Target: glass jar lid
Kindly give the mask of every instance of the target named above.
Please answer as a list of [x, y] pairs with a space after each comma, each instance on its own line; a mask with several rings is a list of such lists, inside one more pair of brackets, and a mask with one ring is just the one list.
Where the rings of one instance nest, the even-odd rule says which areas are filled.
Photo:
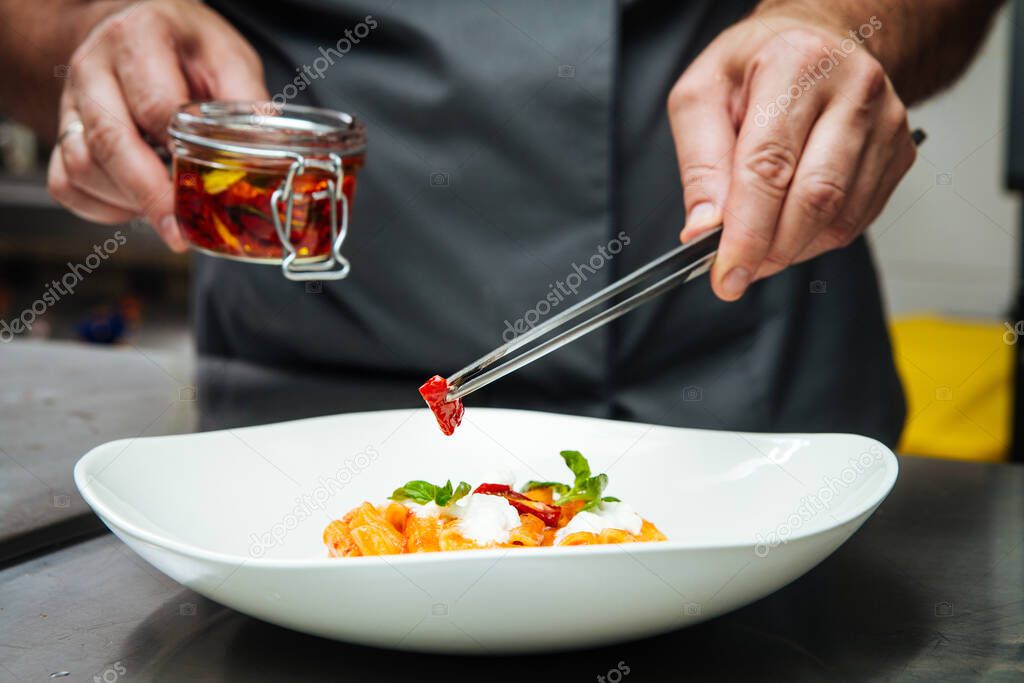
[[272, 102], [244, 102], [206, 101], [189, 103], [180, 107], [173, 116], [168, 128], [169, 135], [176, 140], [226, 151], [271, 156], [288, 153], [312, 156], [325, 156], [332, 153], [344, 156], [364, 152], [366, 144], [366, 134], [364, 125], [351, 114], [327, 109], [287, 104], [280, 105]]

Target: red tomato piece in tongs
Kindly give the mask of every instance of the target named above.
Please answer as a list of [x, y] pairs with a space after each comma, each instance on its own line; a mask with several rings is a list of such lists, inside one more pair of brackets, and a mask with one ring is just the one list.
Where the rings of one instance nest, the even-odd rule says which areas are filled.
[[436, 374], [419, 388], [419, 392], [433, 413], [439, 426], [444, 434], [450, 436], [461, 423], [464, 413], [464, 406], [461, 400], [447, 401], [448, 385], [446, 379]]

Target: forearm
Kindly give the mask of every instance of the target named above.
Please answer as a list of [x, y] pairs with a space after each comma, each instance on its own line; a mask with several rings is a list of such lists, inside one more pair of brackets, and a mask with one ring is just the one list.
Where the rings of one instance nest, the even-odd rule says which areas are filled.
[[75, 49], [99, 21], [129, 4], [126, 0], [0, 0], [0, 86], [0, 109], [13, 118], [32, 127], [46, 138], [51, 139], [56, 135], [58, 104], [66, 68]]
[[885, 68], [897, 92], [905, 103], [912, 104], [949, 85], [965, 71], [988, 29], [995, 12], [1002, 4], [1002, 0], [833, 0], [827, 3], [820, 0], [763, 0], [755, 11], [755, 16], [780, 16], [795, 19], [807, 19], [845, 35], [850, 35], [867, 48]]

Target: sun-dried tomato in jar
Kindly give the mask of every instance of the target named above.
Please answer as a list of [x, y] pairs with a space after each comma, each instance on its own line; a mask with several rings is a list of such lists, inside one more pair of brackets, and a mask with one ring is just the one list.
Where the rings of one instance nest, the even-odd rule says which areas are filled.
[[208, 254], [254, 262], [280, 264], [289, 279], [335, 279], [346, 276], [349, 264], [340, 253], [347, 232], [357, 176], [365, 156], [366, 140], [365, 127], [350, 114], [317, 108], [261, 102], [198, 102], [185, 105], [176, 112], [169, 127], [173, 148], [176, 219], [193, 248]]

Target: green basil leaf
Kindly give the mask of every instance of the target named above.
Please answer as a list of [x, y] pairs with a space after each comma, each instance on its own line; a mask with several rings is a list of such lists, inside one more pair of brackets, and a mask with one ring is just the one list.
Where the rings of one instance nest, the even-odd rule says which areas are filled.
[[449, 479], [442, 487], [420, 480], [410, 481], [410, 482], [394, 491], [390, 499], [398, 501], [411, 500], [419, 504], [423, 505], [433, 502], [442, 507], [449, 506], [469, 494], [471, 487], [467, 482], [460, 482], [457, 488], [453, 489], [452, 483]]
[[449, 479], [443, 487], [438, 487], [434, 496], [434, 500], [438, 506], [444, 507], [448, 505], [451, 500], [453, 493], [453, 489], [451, 481]]
[[566, 450], [559, 453], [575, 477], [574, 488], [579, 488], [591, 475], [589, 463], [579, 451]]
[[559, 506], [567, 504], [567, 503], [579, 500], [589, 500], [590, 496], [585, 492], [577, 492], [571, 491], [555, 501], [554, 504]]
[[399, 501], [406, 500], [412, 500], [419, 504], [426, 504], [434, 500], [437, 493], [437, 486], [421, 480], [415, 480], [409, 482], [403, 486], [396, 489], [390, 497], [391, 500]]
[[452, 505], [457, 501], [469, 494], [471, 490], [470, 484], [464, 481], [461, 481], [450, 498], [448, 505]]
[[621, 500], [616, 497], [608, 496], [606, 496], [602, 498], [602, 502], [621, 502]]
[[551, 488], [556, 495], [563, 495], [569, 491], [570, 487], [563, 483], [547, 481], [538, 481], [530, 480], [520, 490], [524, 493], [538, 489], [545, 488]]

